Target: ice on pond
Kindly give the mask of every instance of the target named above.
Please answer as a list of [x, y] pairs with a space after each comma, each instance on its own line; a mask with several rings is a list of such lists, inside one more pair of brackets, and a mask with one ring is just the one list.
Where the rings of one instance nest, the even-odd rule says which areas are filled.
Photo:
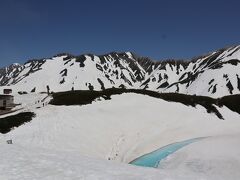
[[152, 167], [157, 168], [159, 165], [160, 161], [167, 157], [167, 156], [188, 145], [195, 142], [200, 140], [204, 138], [205, 137], [199, 137], [201, 138], [196, 138], [179, 142], [173, 143], [156, 150], [150, 153], [144, 155], [130, 162], [130, 164], [140, 166], [148, 167]]

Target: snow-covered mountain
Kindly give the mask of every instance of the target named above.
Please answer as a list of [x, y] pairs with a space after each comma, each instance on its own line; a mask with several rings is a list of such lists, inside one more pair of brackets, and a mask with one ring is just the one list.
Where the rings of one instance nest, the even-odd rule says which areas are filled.
[[200, 57], [187, 61], [176, 61], [172, 60], [155, 62], [147, 58], [140, 57], [130, 52], [120, 53], [115, 52], [100, 56], [89, 54], [77, 56], [73, 56], [68, 54], [61, 54], [49, 59], [35, 60], [27, 61], [24, 65], [14, 64], [6, 68], [0, 69], [0, 85], [2, 89], [6, 86], [10, 86], [15, 92], [20, 91], [24, 91], [29, 92], [34, 91], [38, 92], [47, 91], [46, 87], [49, 86], [50, 90], [55, 92], [59, 91], [92, 89], [97, 90], [114, 87], [138, 88], [147, 89], [160, 92], [177, 92], [187, 94], [192, 94], [219, 97], [232, 94], [238, 94], [240, 90], [240, 46], [233, 46], [233, 47], [222, 49]]
[[195, 58], [188, 62], [184, 61], [175, 61], [161, 62], [156, 66], [152, 69], [154, 69], [142, 84], [144, 88], [161, 92], [178, 92], [186, 94], [206, 95], [207, 96], [220, 97], [225, 95], [236, 94], [240, 92], [240, 46], [236, 46], [232, 47], [219, 50], [210, 54]]
[[83, 55], [75, 57], [70, 55], [62, 55], [56, 56], [50, 59], [36, 60], [29, 61], [22, 66], [16, 65], [1, 70], [0, 81], [1, 86], [11, 86], [19, 91], [25, 91], [29, 92], [34, 89], [38, 92], [45, 91], [48, 85], [51, 91], [64, 91], [74, 89], [91, 89], [98, 90], [113, 87], [139, 87], [141, 82], [145, 79], [145, 72], [144, 70], [133, 57], [131, 53], [109, 53], [111, 54], [100, 56], [90, 55]]

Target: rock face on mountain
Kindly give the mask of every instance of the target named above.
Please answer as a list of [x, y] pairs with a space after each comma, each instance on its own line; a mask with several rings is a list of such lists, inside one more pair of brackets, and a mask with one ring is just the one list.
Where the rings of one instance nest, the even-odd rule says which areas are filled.
[[130, 52], [120, 53], [113, 52], [108, 54], [99, 56], [91, 54], [76, 56], [65, 54], [61, 54], [49, 59], [35, 60], [28, 61], [24, 65], [14, 64], [6, 68], [0, 69], [0, 88], [2, 89], [9, 85], [15, 92], [21, 91], [32, 92], [46, 92], [48, 86], [50, 91], [85, 90], [83, 89], [98, 90], [115, 87], [125, 88], [146, 89], [161, 92], [177, 92], [187, 94], [192, 94], [216, 97], [221, 97], [227, 95], [240, 93], [240, 45], [228, 48], [222, 49], [206, 55], [195, 58], [189, 61], [176, 61], [172, 60], [155, 62], [148, 58], [139, 57]]

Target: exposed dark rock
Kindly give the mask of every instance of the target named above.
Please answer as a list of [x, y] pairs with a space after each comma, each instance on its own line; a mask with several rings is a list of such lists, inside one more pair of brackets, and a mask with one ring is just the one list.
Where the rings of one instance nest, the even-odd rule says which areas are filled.
[[212, 80], [207, 84], [211, 85], [214, 81], [214, 79], [210, 79]]
[[65, 69], [60, 72], [60, 73], [62, 76], [63, 77], [67, 76], [67, 69]]
[[163, 83], [156, 89], [165, 88], [169, 86], [169, 83], [167, 81]]
[[60, 82], [60, 84], [63, 84], [65, 82], [65, 78], [63, 78]]
[[76, 62], [79, 62], [80, 63], [80, 67], [85, 67], [85, 64], [84, 63], [86, 59], [85, 55], [81, 55], [76, 57]]
[[234, 88], [233, 87], [231, 82], [229, 80], [226, 85], [227, 86], [230, 93], [231, 94], [233, 94], [233, 92], [232, 92]]
[[97, 78], [97, 79], [101, 86], [101, 89], [104, 90], [105, 89], [104, 84], [101, 80], [102, 79]]
[[34, 87], [31, 91], [31, 93], [34, 93], [36, 91], [36, 87]]
[[236, 77], [237, 75], [237, 87], [240, 92], [240, 79], [237, 73]]
[[217, 84], [216, 83], [213, 87], [212, 94], [216, 93], [217, 87], [216, 89]]

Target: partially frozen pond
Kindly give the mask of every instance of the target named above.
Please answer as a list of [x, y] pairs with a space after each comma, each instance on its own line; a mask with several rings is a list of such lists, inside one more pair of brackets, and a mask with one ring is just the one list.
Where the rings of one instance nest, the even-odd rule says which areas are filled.
[[196, 138], [179, 142], [174, 143], [163, 147], [150, 153], [144, 155], [130, 162], [130, 164], [140, 166], [148, 167], [152, 167], [157, 168], [159, 165], [160, 161], [167, 157], [169, 155], [186, 146], [200, 140], [205, 138], [203, 137], [199, 137], [201, 138]]

